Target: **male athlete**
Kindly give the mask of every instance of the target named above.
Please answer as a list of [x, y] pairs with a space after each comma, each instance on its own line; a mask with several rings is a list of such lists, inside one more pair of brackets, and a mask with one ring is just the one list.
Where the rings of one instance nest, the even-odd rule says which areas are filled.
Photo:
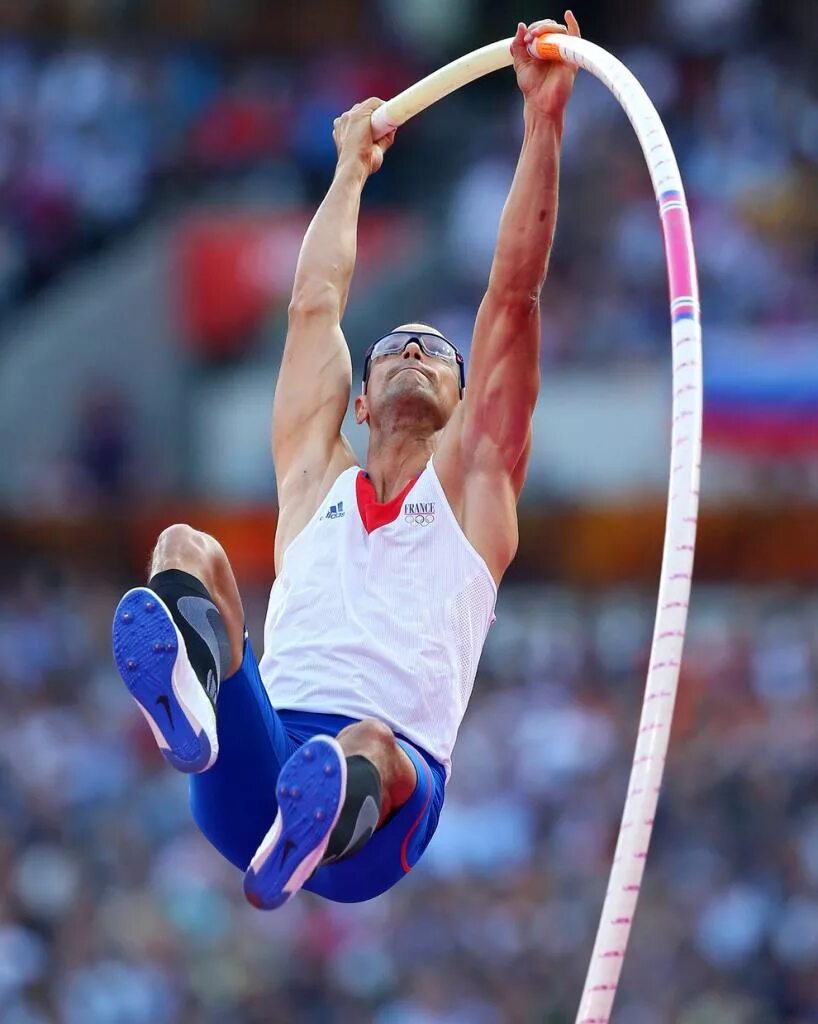
[[438, 825], [454, 741], [469, 698], [501, 578], [517, 551], [516, 503], [525, 477], [538, 384], [539, 304], [555, 227], [563, 116], [575, 74], [563, 65], [532, 60], [525, 49], [533, 37], [553, 31], [579, 35], [577, 21], [566, 11], [567, 28], [550, 21], [518, 26], [512, 48], [518, 84], [524, 96], [524, 141], [500, 226], [488, 287], [476, 318], [467, 381], [461, 354], [438, 330], [419, 324], [403, 324], [369, 347], [354, 415], [371, 431], [365, 469], [360, 468], [340, 429], [351, 391], [351, 359], [340, 327], [355, 262], [357, 221], [363, 185], [380, 167], [393, 138], [373, 142], [370, 119], [379, 99], [358, 104], [334, 122], [338, 162], [333, 182], [305, 235], [295, 276], [286, 343], [275, 395], [272, 441], [280, 510], [275, 542], [275, 573], [265, 627], [265, 651], [258, 665], [245, 632], [242, 605], [230, 565], [218, 541], [185, 525], [172, 525], [158, 537], [148, 585], [127, 592], [114, 614], [113, 645], [118, 670], [145, 716], [167, 761], [190, 776], [193, 817], [208, 841], [245, 873], [244, 893], [255, 907], [280, 906], [302, 887], [336, 901], [360, 902], [386, 891], [418, 861]]

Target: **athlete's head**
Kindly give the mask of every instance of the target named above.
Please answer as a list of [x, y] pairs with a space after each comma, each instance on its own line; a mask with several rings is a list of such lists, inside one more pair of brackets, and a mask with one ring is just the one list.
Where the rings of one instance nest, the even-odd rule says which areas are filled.
[[399, 326], [370, 346], [365, 357], [362, 394], [355, 401], [356, 420], [360, 423], [399, 419], [429, 423], [431, 430], [441, 429], [449, 419], [462, 397], [465, 381], [464, 360], [458, 349], [435, 328], [421, 323], [407, 323]]

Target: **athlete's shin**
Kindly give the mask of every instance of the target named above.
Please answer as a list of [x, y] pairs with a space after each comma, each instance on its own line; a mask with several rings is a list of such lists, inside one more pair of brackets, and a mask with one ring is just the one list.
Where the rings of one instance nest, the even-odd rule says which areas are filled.
[[372, 761], [361, 755], [346, 756], [347, 775], [346, 794], [338, 821], [332, 832], [322, 864], [334, 863], [358, 852], [372, 835], [377, 827], [380, 819], [382, 799], [382, 789], [381, 776]]
[[231, 656], [228, 635], [221, 615], [204, 584], [193, 575], [178, 569], [169, 569], [157, 573], [151, 577], [147, 587], [158, 595], [167, 607], [184, 640], [186, 651], [192, 667], [210, 700], [215, 705], [219, 685], [229, 671]]

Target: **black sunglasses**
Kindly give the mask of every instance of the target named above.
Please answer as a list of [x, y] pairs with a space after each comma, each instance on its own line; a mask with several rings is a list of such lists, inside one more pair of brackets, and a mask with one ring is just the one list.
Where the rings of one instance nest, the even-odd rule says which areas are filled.
[[397, 331], [384, 336], [369, 346], [365, 354], [363, 377], [363, 390], [365, 394], [373, 360], [391, 355], [401, 354], [411, 341], [415, 341], [427, 356], [458, 364], [461, 398], [465, 385], [465, 365], [463, 356], [453, 343], [439, 335], [421, 332]]

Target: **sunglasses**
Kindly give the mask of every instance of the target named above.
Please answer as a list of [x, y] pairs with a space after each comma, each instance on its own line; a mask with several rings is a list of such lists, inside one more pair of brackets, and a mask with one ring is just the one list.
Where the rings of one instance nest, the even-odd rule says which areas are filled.
[[438, 358], [458, 366], [461, 397], [465, 386], [465, 368], [463, 356], [453, 344], [439, 335], [406, 331], [397, 331], [380, 338], [368, 348], [365, 357], [363, 375], [363, 389], [365, 393], [373, 360], [387, 356], [401, 354], [412, 340], [417, 343], [425, 355], [432, 358]]

